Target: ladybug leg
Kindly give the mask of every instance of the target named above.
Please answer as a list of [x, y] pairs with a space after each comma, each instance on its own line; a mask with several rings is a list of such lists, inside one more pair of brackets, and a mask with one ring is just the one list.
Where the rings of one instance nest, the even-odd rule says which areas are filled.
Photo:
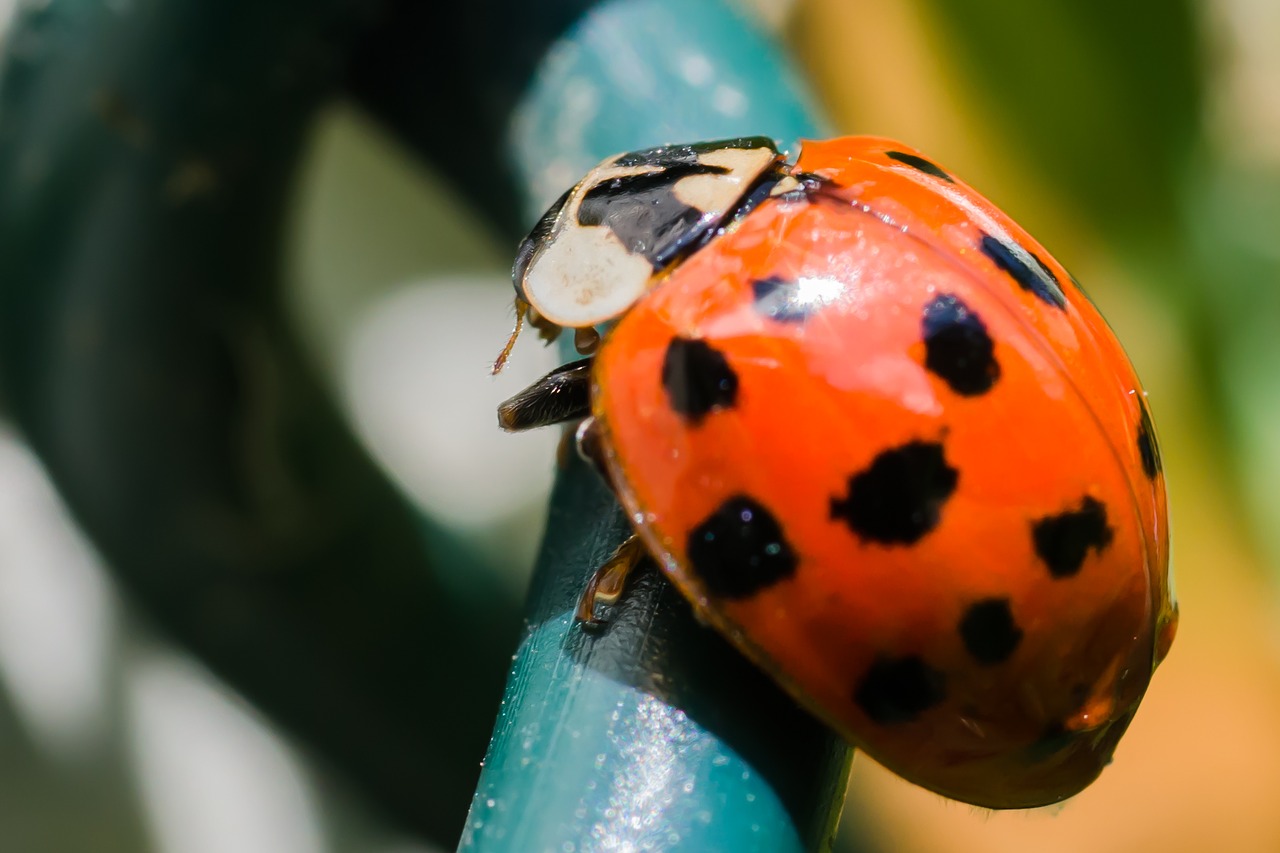
[[530, 308], [529, 304], [522, 298], [518, 296], [514, 300], [515, 320], [513, 331], [492, 365], [491, 374], [495, 376], [501, 372], [505, 365], [524, 326], [525, 320]]
[[[578, 455], [593, 465], [600, 476], [613, 488], [604, 457], [604, 444], [596, 419], [590, 416], [590, 379], [591, 359], [584, 359], [551, 372], [522, 392], [499, 406], [499, 422], [503, 429], [515, 431], [578, 419], [582, 420], [573, 434]], [[575, 612], [576, 619], [590, 626], [604, 623], [595, 614], [597, 606], [614, 604], [623, 592], [628, 575], [647, 553], [639, 537], [632, 533], [594, 573], [580, 596]], [[561, 453], [567, 452], [568, 442], [561, 444]]]
[[575, 619], [587, 625], [596, 626], [602, 625], [604, 621], [596, 616], [597, 606], [615, 604], [623, 593], [627, 578], [632, 570], [639, 564], [646, 554], [645, 548], [638, 535], [632, 533], [615, 551], [608, 560], [597, 569], [580, 596], [575, 613]]
[[498, 411], [499, 424], [502, 429], [513, 432], [581, 419], [590, 415], [590, 396], [592, 360], [588, 358], [562, 366], [552, 371], [522, 391], [500, 404]]
[[[638, 535], [634, 533], [621, 543], [611, 556], [595, 572], [580, 596], [575, 614], [576, 620], [588, 626], [601, 626], [605, 621], [595, 616], [599, 605], [611, 605], [617, 602], [624, 590], [627, 579], [631, 572], [647, 555], [646, 548]], [[609, 487], [614, 489], [605, 460], [605, 451], [602, 433], [595, 418], [589, 417], [582, 421], [575, 432], [576, 448], [580, 457], [591, 464]]]

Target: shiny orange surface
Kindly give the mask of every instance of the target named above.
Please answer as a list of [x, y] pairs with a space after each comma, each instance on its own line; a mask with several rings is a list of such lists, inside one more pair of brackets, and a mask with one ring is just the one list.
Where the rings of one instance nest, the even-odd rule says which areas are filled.
[[[909, 780], [957, 799], [995, 808], [1040, 805], [1071, 796], [1094, 779], [1109, 760], [1173, 634], [1177, 614], [1169, 598], [1163, 474], [1146, 477], [1136, 441], [1142, 417], [1142, 392], [1124, 354], [1102, 319], [1048, 253], [971, 189], [885, 157], [884, 150], [920, 154], [885, 140], [858, 138], [806, 144], [796, 169], [826, 178], [822, 201], [773, 199], [683, 263], [622, 318], [597, 357], [594, 410], [606, 432], [611, 474], [640, 531], [669, 574], [705, 617], [859, 747]], [[831, 504], [882, 450], [914, 441], [940, 442], [959, 479], [934, 529], [913, 544], [885, 544], [861, 538], [832, 518]], [[800, 560], [795, 574], [743, 599], [714, 599], [688, 564], [689, 533], [727, 498], [744, 492], [768, 507]], [[956, 294], [980, 317], [994, 342], [1000, 380], [980, 396], [960, 396], [925, 368], [920, 313], [938, 294]], [[674, 336], [704, 340], [728, 358], [740, 385], [736, 403], [692, 423], [672, 410], [661, 372], [667, 347]], [[855, 685], [884, 656], [919, 656], [945, 676], [945, 700], [908, 721], [873, 722], [854, 700]], [[1106, 549], [1089, 551], [1076, 576], [1052, 579], [1032, 547], [1033, 522], [1077, 506], [1085, 497], [1105, 504], [1112, 537]], [[1023, 635], [1011, 657], [997, 666], [976, 664], [956, 634], [968, 605], [992, 597], [1008, 597]], [[1041, 259], [1062, 284], [1067, 306], [1061, 311], [1021, 288], [977, 248], [983, 232], [1009, 240]], [[799, 283], [821, 308], [802, 323], [773, 320], [753, 308], [752, 281], [772, 277]]]

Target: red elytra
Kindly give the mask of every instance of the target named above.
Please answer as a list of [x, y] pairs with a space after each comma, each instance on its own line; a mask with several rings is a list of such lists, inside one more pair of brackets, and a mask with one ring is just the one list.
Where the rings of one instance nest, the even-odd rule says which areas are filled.
[[856, 137], [806, 143], [790, 173], [801, 185], [773, 195], [659, 276], [607, 334], [591, 369], [591, 407], [602, 464], [647, 548], [699, 613], [817, 715], [870, 755], [907, 779], [952, 798], [992, 808], [1032, 807], [1060, 801], [1087, 786], [1109, 761], [1177, 627], [1170, 585], [1164, 479], [1145, 398], [1128, 358], [1103, 319], [1064, 269], [1004, 213], [917, 151], [884, 139]]

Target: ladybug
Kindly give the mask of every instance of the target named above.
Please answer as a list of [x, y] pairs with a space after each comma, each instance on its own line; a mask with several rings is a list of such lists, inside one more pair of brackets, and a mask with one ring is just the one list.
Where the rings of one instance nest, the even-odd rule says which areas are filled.
[[851, 743], [908, 780], [951, 798], [990, 808], [1024, 808], [1056, 803], [1081, 791], [1107, 766], [1176, 630], [1161, 457], [1144, 392], [1120, 344], [1075, 280], [1026, 232], [956, 176], [908, 146], [882, 138], [852, 137], [804, 143], [792, 164], [764, 137], [654, 148], [607, 159], [555, 203], [521, 246], [514, 269], [518, 326], [526, 317], [547, 336], [571, 327], [586, 358], [558, 369], [500, 406], [499, 421], [509, 431], [578, 420], [578, 449], [598, 466], [634, 522], [636, 532], [594, 576], [577, 611], [588, 623], [621, 593], [628, 568], [651, 554], [698, 614]]

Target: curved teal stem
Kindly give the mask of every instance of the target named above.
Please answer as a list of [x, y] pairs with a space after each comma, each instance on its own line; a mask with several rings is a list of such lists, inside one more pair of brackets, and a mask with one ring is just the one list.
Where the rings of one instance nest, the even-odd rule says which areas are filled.
[[[576, 460], [559, 472], [527, 610], [528, 628], [515, 657], [498, 722], [460, 846], [468, 851], [709, 850], [786, 852], [827, 848], [838, 815], [852, 752], [713, 632], [697, 623], [688, 605], [655, 570], [640, 571], [603, 631], [590, 632], [572, 622], [573, 606], [588, 577], [630, 531], [627, 520], [594, 472]], [[509, 136], [511, 156], [528, 195], [528, 220], [605, 155], [659, 143], [767, 133], [785, 145], [822, 130], [794, 74], [772, 44], [733, 11], [719, 2], [617, 1], [594, 8], [552, 48], [515, 112]]]

